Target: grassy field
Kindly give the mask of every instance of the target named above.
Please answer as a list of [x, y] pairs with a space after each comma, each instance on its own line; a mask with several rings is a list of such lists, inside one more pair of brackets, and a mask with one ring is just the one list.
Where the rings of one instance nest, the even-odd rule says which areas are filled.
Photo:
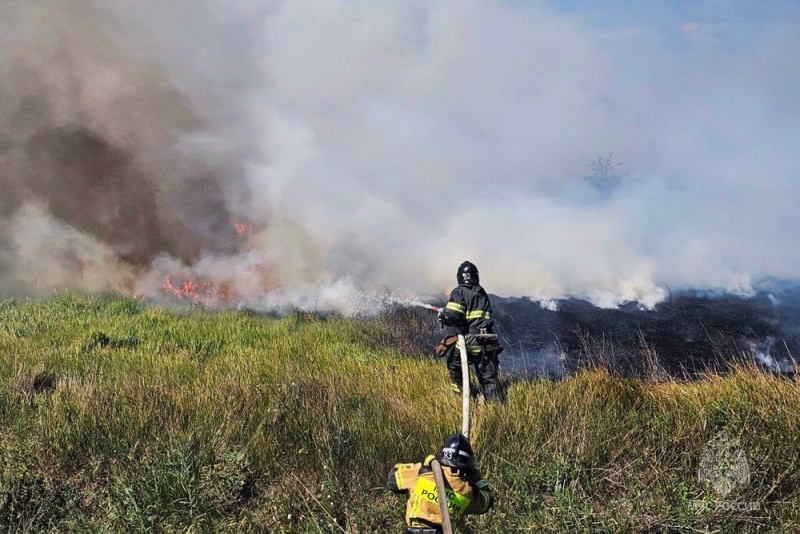
[[[299, 313], [281, 318], [242, 312], [211, 313], [193, 309], [169, 310], [130, 300], [65, 296], [46, 301], [0, 302], [0, 532], [401, 532], [404, 500], [384, 490], [386, 475], [395, 462], [420, 461], [461, 425], [461, 398], [448, 391], [444, 362], [409, 354], [405, 345], [407, 324], [386, 318], [366, 322]], [[475, 405], [473, 442], [481, 468], [496, 493], [497, 505], [488, 515], [469, 518], [459, 532], [800, 532], [800, 393], [797, 384], [749, 369], [693, 382], [652, 382], [615, 378], [601, 369], [581, 372], [560, 381], [510, 382], [505, 404]], [[710, 451], [717, 451], [715, 472], [726, 474], [723, 460], [743, 457], [721, 454], [708, 442], [726, 435], [729, 452], [744, 452], [749, 477], [725, 494], [697, 477]]]

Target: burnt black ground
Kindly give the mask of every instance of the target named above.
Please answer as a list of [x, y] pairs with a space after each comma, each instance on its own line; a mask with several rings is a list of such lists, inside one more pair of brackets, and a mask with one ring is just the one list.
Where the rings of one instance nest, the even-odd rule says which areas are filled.
[[[539, 303], [523, 298], [504, 298], [492, 296], [498, 333], [505, 350], [501, 356], [501, 370], [518, 377], [539, 376], [559, 377], [581, 368], [601, 365], [622, 376], [693, 378], [706, 371], [725, 372], [734, 362], [755, 363], [777, 373], [789, 376], [794, 375], [794, 358], [800, 357], [800, 285], [774, 284], [772, 288], [747, 296], [696, 291], [675, 292], [653, 309], [644, 309], [634, 302], [615, 309], [601, 309], [584, 300], [568, 299], [559, 301], [557, 310], [544, 309]], [[388, 311], [382, 318], [390, 320], [398, 330], [391, 344], [419, 354], [431, 354], [440, 335], [434, 314], [426, 310], [405, 308]]]

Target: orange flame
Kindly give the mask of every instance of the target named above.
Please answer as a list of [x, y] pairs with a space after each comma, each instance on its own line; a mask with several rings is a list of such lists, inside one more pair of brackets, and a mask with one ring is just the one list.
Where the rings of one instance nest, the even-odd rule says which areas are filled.
[[[162, 288], [164, 294], [180, 301], [187, 302], [209, 307], [240, 301], [245, 298], [241, 291], [249, 292], [247, 296], [254, 297], [259, 294], [272, 292], [279, 286], [275, 271], [272, 265], [266, 262], [251, 265], [246, 276], [250, 283], [237, 288], [237, 279], [225, 276], [219, 278], [203, 275], [194, 275], [190, 277], [183, 275], [165, 275]], [[182, 281], [177, 283], [176, 279]]]
[[184, 280], [182, 284], [176, 285], [173, 284], [170, 275], [165, 277], [163, 289], [173, 296], [181, 300], [188, 300], [200, 304], [208, 304], [213, 300], [214, 292], [214, 285], [209, 281], [197, 281], [189, 279]]
[[229, 302], [235, 300], [236, 296], [234, 293], [233, 282], [229, 280], [224, 280], [216, 284], [208, 278], [201, 278], [196, 280], [190, 279], [186, 279], [180, 284], [173, 284], [171, 276], [167, 275], [162, 286], [166, 293], [181, 301], [191, 301], [192, 303], [209, 306], [222, 302]]
[[236, 232], [238, 236], [243, 237], [248, 234], [250, 234], [252, 230], [252, 226], [246, 223], [242, 222], [234, 222], [233, 227]]

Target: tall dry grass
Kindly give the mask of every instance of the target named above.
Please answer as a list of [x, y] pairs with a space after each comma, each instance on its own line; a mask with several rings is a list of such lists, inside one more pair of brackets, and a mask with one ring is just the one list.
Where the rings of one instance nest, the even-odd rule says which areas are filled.
[[[419, 461], [460, 425], [460, 398], [446, 390], [447, 374], [442, 362], [407, 354], [400, 320], [359, 321], [300, 313], [281, 318], [242, 312], [211, 313], [190, 309], [164, 309], [129, 300], [64, 296], [47, 301], [0, 303], [0, 530], [14, 532], [401, 532], [404, 501], [384, 490], [386, 474], [396, 461]], [[796, 383], [741, 366], [728, 376], [710, 375], [698, 381], [624, 379], [600, 369], [580, 372], [561, 381], [511, 382], [505, 404], [474, 405], [474, 441], [479, 463], [497, 495], [496, 509], [461, 526], [463, 532], [549, 532], [800, 531], [800, 479], [796, 450], [800, 397]], [[723, 431], [746, 456], [750, 479], [723, 496], [697, 475], [709, 441]]]

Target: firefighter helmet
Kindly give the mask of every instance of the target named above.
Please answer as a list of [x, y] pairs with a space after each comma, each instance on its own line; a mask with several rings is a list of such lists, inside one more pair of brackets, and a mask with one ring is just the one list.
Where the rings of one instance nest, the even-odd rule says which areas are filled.
[[459, 266], [457, 273], [457, 280], [459, 285], [470, 285], [479, 284], [479, 273], [477, 268], [473, 263], [466, 261]]
[[469, 442], [462, 434], [456, 434], [447, 437], [444, 442], [441, 452], [437, 457], [440, 463], [443, 465], [466, 471], [472, 470], [473, 451]]

